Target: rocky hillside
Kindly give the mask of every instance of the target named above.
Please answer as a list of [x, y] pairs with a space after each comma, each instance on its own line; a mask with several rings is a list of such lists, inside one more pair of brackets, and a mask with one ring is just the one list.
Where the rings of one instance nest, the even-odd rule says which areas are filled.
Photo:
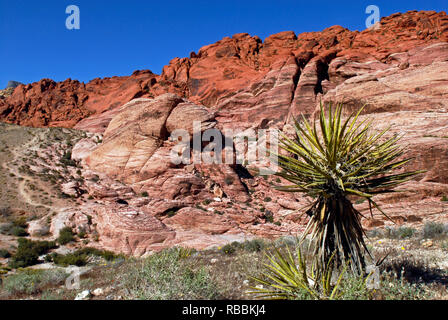
[[[288, 120], [300, 114], [312, 116], [320, 102], [344, 102], [347, 111], [367, 105], [363, 116], [374, 117], [378, 129], [391, 126], [391, 134], [403, 132], [409, 155], [416, 158], [408, 167], [428, 170], [407, 185], [407, 191], [398, 195], [381, 197], [380, 202], [396, 223], [420, 224], [423, 220], [436, 221], [446, 219], [448, 187], [448, 16], [444, 13], [414, 11], [383, 18], [378, 29], [358, 32], [335, 26], [322, 31], [296, 35], [292, 32], [284, 32], [268, 37], [264, 42], [247, 34], [238, 34], [202, 48], [188, 58], [173, 59], [158, 76], [149, 71], [137, 71], [132, 76], [96, 79], [86, 84], [68, 79], [59, 83], [46, 79], [27, 85], [19, 85], [10, 96], [0, 100], [0, 120], [26, 126], [56, 126], [73, 128], [90, 133], [74, 145], [69, 157], [65, 154], [50, 158], [51, 151], [38, 150], [45, 170], [58, 170], [54, 163], [70, 164], [61, 167], [57, 175], [64, 177], [63, 192], [76, 200], [76, 206], [56, 208], [51, 223], [44, 217], [39, 221], [51, 224], [51, 236], [55, 237], [63, 226], [86, 232], [91, 239], [96, 238], [98, 247], [136, 255], [176, 245], [200, 249], [254, 236], [274, 238], [286, 234], [295, 234], [303, 223], [297, 210], [307, 204], [307, 200], [296, 194], [280, 194], [270, 186], [282, 181], [256, 177], [251, 168], [243, 165], [172, 165], [169, 153], [175, 143], [168, 138], [175, 129], [186, 128], [192, 137], [191, 124], [192, 120], [203, 120], [203, 128], [236, 128], [247, 130], [262, 128], [278, 128], [289, 134], [292, 128]], [[367, 226], [371, 227], [391, 224], [377, 216], [362, 221]], [[363, 212], [368, 213], [367, 203], [356, 203]]]

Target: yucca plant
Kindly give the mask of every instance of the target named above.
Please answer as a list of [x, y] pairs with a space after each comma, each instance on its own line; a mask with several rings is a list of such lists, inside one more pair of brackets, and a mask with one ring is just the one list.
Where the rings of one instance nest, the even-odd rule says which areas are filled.
[[255, 291], [249, 292], [258, 298], [269, 299], [276, 299], [295, 300], [299, 299], [330, 300], [338, 299], [341, 296], [340, 285], [346, 271], [344, 266], [335, 282], [333, 278], [334, 264], [331, 263], [334, 256], [331, 257], [326, 268], [322, 269], [317, 266], [315, 262], [309, 265], [302, 252], [300, 245], [297, 245], [297, 261], [287, 246], [285, 255], [277, 249], [273, 255], [267, 255], [269, 262], [265, 264], [266, 271], [263, 273], [263, 278], [255, 277], [250, 278], [261, 285], [260, 287], [252, 287]]
[[361, 224], [361, 213], [352, 205], [353, 198], [363, 198], [368, 201], [371, 213], [374, 207], [387, 217], [373, 199], [375, 195], [392, 192], [394, 187], [410, 179], [421, 171], [393, 173], [393, 171], [401, 168], [412, 159], [402, 159], [405, 149], [397, 144], [401, 137], [397, 135], [389, 138], [384, 138], [389, 128], [379, 132], [371, 132], [372, 120], [366, 119], [360, 122], [359, 117], [363, 109], [354, 112], [344, 120], [342, 116], [343, 106], [339, 105], [333, 110], [330, 104], [328, 114], [321, 103], [319, 119], [311, 123], [303, 116], [301, 122], [295, 120], [296, 137], [292, 140], [283, 134], [279, 146], [287, 151], [288, 155], [278, 155], [278, 164], [282, 170], [277, 174], [293, 184], [293, 185], [277, 187], [283, 191], [304, 193], [314, 199], [311, 205], [304, 211], [310, 218], [303, 237], [310, 233], [316, 244], [314, 254], [323, 269], [335, 254], [334, 264], [340, 265], [349, 260], [352, 270], [360, 274], [365, 270], [365, 255], [368, 251], [364, 241], [364, 231]]

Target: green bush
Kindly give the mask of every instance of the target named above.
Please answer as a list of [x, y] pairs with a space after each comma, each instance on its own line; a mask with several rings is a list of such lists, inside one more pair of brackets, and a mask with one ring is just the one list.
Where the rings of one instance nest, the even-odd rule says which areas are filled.
[[28, 224], [25, 217], [16, 218], [13, 222], [3, 225], [1, 229], [1, 233], [9, 235], [12, 235], [20, 237], [27, 236], [28, 234], [26, 230], [28, 228]]
[[24, 228], [16, 226], [13, 226], [10, 230], [10, 234], [19, 237], [23, 237], [28, 236], [28, 232]]
[[275, 222], [274, 221], [274, 218], [273, 213], [269, 210], [265, 210], [264, 215], [264, 219], [265, 217], [266, 222], [271, 223]]
[[367, 230], [366, 233], [367, 237], [370, 238], [379, 238], [384, 236], [383, 230], [382, 230], [378, 228], [374, 228], [376, 229]]
[[96, 256], [101, 257], [107, 261], [111, 261], [121, 256], [115, 254], [109, 251], [86, 247], [75, 251], [75, 252], [64, 255], [53, 253], [46, 256], [45, 259], [48, 262], [53, 262], [57, 265], [66, 267], [70, 265], [83, 266], [87, 264], [89, 256]]
[[77, 165], [77, 163], [73, 160], [71, 159], [72, 153], [71, 151], [66, 151], [63, 156], [60, 160], [61, 164], [64, 166], [69, 166], [76, 167]]
[[227, 185], [229, 185], [233, 184], [234, 180], [235, 179], [231, 176], [226, 176], [224, 180]]
[[230, 244], [226, 244], [228, 245], [223, 246], [221, 249], [222, 252], [228, 255], [230, 255], [234, 253], [235, 253], [236, 250], [235, 247]]
[[260, 239], [253, 239], [255, 240], [246, 241], [242, 244], [244, 249], [250, 252], [258, 252], [262, 250], [266, 247], [266, 244], [264, 240]]
[[62, 255], [57, 253], [53, 253], [46, 256], [45, 259], [48, 262], [52, 262], [60, 266], [66, 267], [70, 265], [74, 265], [79, 267], [87, 264], [87, 255], [72, 253], [68, 253], [70, 254]]
[[5, 249], [0, 249], [0, 258], [9, 258], [11, 255], [9, 251]]
[[14, 254], [9, 262], [9, 266], [13, 268], [21, 268], [37, 264], [39, 256], [45, 254], [50, 250], [56, 247], [56, 245], [54, 242], [44, 241], [35, 241], [29, 240], [25, 238], [19, 238], [18, 241], [18, 245], [17, 252]]
[[34, 294], [39, 292], [45, 287], [49, 285], [58, 285], [64, 282], [67, 274], [60, 270], [24, 270], [4, 278], [2, 287], [7, 293], [12, 294]]
[[395, 228], [391, 228], [387, 227], [385, 230], [385, 235], [387, 238], [394, 239], [402, 239], [411, 238], [416, 232], [417, 231], [413, 228], [402, 226], [403, 227]]
[[57, 241], [59, 244], [64, 245], [74, 240], [74, 234], [71, 228], [70, 227], [66, 227], [62, 229], [61, 228]]
[[424, 238], [437, 238], [443, 236], [446, 232], [445, 227], [442, 223], [432, 222], [428, 222], [424, 224], [423, 234]]

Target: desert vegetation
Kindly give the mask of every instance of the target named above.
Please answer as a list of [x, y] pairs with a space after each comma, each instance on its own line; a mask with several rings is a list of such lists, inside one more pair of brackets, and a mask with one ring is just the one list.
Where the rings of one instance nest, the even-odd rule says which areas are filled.
[[[299, 246], [300, 238], [284, 237], [274, 241], [256, 239], [243, 242], [235, 242], [222, 247], [201, 251], [185, 248], [176, 248], [168, 249], [146, 258], [134, 258], [115, 255], [111, 253], [89, 248], [81, 249], [65, 255], [51, 253], [47, 254], [47, 261], [53, 260], [57, 267], [45, 270], [20, 269], [4, 278], [0, 290], [0, 297], [10, 299], [31, 297], [41, 299], [73, 299], [80, 293], [88, 290], [92, 293], [99, 288], [103, 294], [90, 296], [94, 299], [262, 299], [261, 292], [272, 289], [269, 282], [263, 284], [256, 280], [266, 277], [267, 266], [272, 266], [272, 256], [275, 261], [285, 263], [289, 266], [292, 274], [302, 271], [303, 266], [310, 266], [307, 261], [313, 261], [313, 249], [305, 244]], [[366, 241], [372, 255], [379, 259], [387, 256], [379, 267], [379, 284], [370, 288], [364, 277], [351, 273], [348, 269], [343, 273], [337, 286], [321, 280], [317, 287], [311, 285], [314, 276], [306, 269], [310, 286], [307, 288], [291, 285], [287, 299], [387, 300], [446, 299], [446, 286], [448, 282], [448, 275], [442, 266], [448, 263], [442, 244], [448, 239], [448, 232], [433, 238], [433, 246], [429, 248], [422, 246], [424, 228], [416, 229], [413, 236], [403, 239], [387, 238], [387, 234], [369, 235]], [[71, 272], [66, 267], [80, 265], [87, 270], [81, 277], [81, 285], [79, 289], [70, 290], [61, 285]], [[297, 248], [302, 248], [299, 258]], [[295, 275], [300, 279], [302, 272]], [[303, 261], [297, 266], [295, 261]]]

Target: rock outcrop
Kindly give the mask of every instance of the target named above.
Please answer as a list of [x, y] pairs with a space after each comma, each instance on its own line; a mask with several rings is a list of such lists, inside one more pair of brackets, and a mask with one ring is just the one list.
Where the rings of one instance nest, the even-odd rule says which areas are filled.
[[[448, 17], [445, 12], [421, 11], [413, 11], [403, 14], [396, 14], [382, 19], [379, 28], [361, 31], [350, 31], [337, 25], [319, 32], [311, 32], [298, 35], [290, 31], [272, 35], [263, 42], [260, 38], [246, 34], [238, 34], [202, 48], [188, 58], [175, 58], [164, 68], [160, 77], [148, 71], [137, 71], [132, 76], [96, 79], [86, 84], [68, 79], [59, 83], [49, 80], [42, 80], [36, 83], [18, 86], [11, 96], [0, 101], [0, 119], [12, 123], [33, 126], [64, 126], [100, 132], [104, 131], [111, 117], [107, 113], [136, 98], [151, 98], [167, 92], [174, 93], [195, 103], [212, 108], [218, 113], [217, 121], [241, 127], [282, 125], [289, 117], [302, 113], [312, 113], [314, 104], [319, 95], [339, 83], [358, 74], [366, 65], [360, 67], [356, 63], [367, 63], [367, 68], [379, 68], [396, 64], [404, 70], [408, 62], [402, 61], [409, 51], [418, 46], [447, 42], [448, 38]], [[335, 67], [341, 70], [331, 79], [330, 71]]]

